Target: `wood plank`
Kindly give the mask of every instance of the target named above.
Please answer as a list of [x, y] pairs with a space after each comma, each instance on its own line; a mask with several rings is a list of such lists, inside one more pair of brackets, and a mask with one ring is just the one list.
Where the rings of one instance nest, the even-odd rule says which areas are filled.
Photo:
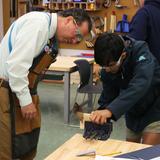
[[6, 33], [10, 25], [10, 1], [9, 0], [5, 0], [4, 2], [3, 0], [3, 17], [4, 31], [4, 35]]
[[57, 61], [52, 64], [51, 65], [48, 70], [51, 71], [70, 71], [76, 67], [76, 64], [74, 62], [75, 60], [80, 59], [85, 59], [89, 61], [89, 63], [93, 63], [94, 62], [94, 58], [90, 58], [78, 57], [72, 57], [62, 56], [58, 56], [57, 59]]
[[106, 140], [108, 141], [86, 140], [84, 139], [81, 134], [75, 134], [72, 138], [67, 141], [61, 146], [47, 157], [45, 160], [92, 160], [96, 157], [92, 156], [88, 156], [76, 157], [76, 154], [82, 151], [90, 149], [94, 149], [96, 150], [96, 154], [100, 155], [109, 154], [115, 152], [121, 152], [121, 154], [127, 153], [133, 151], [145, 148], [151, 146], [149, 145], [141, 144], [117, 140], [111, 139]]

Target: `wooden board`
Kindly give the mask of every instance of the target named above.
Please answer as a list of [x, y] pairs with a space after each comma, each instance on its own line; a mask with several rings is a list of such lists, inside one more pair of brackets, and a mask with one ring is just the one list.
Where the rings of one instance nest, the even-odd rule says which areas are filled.
[[4, 0], [6, 1], [2, 1], [1, 5], [2, 3], [3, 15], [3, 16], [1, 20], [3, 20], [3, 26], [4, 36], [7, 31], [10, 25], [10, 1], [8, 0]]
[[99, 155], [110, 154], [114, 152], [121, 152], [121, 154], [127, 153], [133, 151], [145, 148], [151, 146], [137, 143], [133, 143], [124, 141], [110, 139], [106, 141], [101, 141], [95, 140], [89, 141], [91, 140], [85, 140], [82, 136], [81, 134], [77, 134], [75, 135], [61, 146], [55, 151], [48, 156], [45, 160], [94, 160], [95, 157], [93, 156], [88, 156], [76, 157], [76, 154], [82, 151], [91, 149], [95, 149], [97, 154]]
[[57, 59], [57, 61], [51, 64], [48, 70], [53, 71], [51, 70], [56, 71], [71, 71], [75, 66], [76, 68], [76, 64], [74, 62], [75, 60], [82, 59], [88, 60], [90, 64], [93, 64], [94, 63], [94, 59], [92, 58], [75, 57], [64, 56], [58, 56]]

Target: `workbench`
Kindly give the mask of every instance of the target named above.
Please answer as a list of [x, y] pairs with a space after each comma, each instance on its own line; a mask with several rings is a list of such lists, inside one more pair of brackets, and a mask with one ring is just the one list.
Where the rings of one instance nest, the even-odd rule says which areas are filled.
[[[87, 140], [83, 138], [81, 134], [75, 134], [72, 138], [67, 141], [61, 146], [56, 150], [45, 158], [45, 160], [93, 160], [96, 158], [93, 156], [86, 156], [78, 157], [75, 155], [81, 151], [92, 149], [95, 149], [97, 154], [100, 155], [108, 155], [113, 153], [117, 153], [122, 154], [137, 150], [145, 148], [151, 146], [149, 145], [142, 144], [136, 143], [123, 141], [119, 140], [109, 139], [105, 141], [93, 140]], [[115, 156], [119, 154], [114, 154], [111, 156]]]

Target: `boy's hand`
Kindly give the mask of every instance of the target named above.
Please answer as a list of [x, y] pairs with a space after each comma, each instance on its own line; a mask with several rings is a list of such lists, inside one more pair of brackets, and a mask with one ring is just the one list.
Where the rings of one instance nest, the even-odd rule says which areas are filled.
[[112, 114], [111, 111], [110, 111], [106, 109], [102, 110], [98, 110], [91, 112], [90, 118], [92, 122], [99, 124], [103, 124], [106, 123], [108, 118], [111, 118]]

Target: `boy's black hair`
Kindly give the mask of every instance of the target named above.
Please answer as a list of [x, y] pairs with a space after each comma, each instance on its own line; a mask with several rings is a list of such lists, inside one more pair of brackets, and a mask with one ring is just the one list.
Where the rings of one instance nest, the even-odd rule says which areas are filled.
[[124, 45], [123, 41], [117, 34], [113, 33], [106, 33], [108, 32], [101, 34], [96, 40], [94, 48], [94, 56], [96, 63], [102, 66], [106, 66], [112, 61], [118, 61], [118, 60], [122, 53], [124, 49]]
[[88, 23], [88, 31], [90, 32], [92, 28], [92, 22], [90, 17], [86, 11], [82, 9], [78, 8], [73, 8], [69, 9], [61, 11], [58, 12], [58, 15], [63, 17], [74, 16], [72, 17], [76, 20], [77, 24], [81, 24], [82, 22], [87, 21]]

